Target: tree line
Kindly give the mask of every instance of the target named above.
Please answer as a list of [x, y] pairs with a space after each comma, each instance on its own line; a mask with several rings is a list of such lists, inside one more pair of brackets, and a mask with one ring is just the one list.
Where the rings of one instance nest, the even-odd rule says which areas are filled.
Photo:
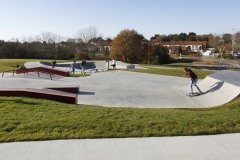
[[180, 41], [206, 41], [207, 43], [207, 48], [214, 48], [218, 51], [225, 46], [225, 49], [228, 51], [232, 50], [232, 46], [234, 43], [235, 50], [240, 50], [240, 32], [235, 33], [231, 34], [230, 33], [218, 34], [211, 34], [197, 35], [197, 34], [193, 32], [189, 32], [187, 35], [187, 33], [173, 34], [166, 35], [162, 34], [163, 35], [157, 34], [150, 38], [151, 42], [167, 42], [171, 41], [175, 42]]
[[[36, 59], [77, 59], [81, 60], [98, 59], [97, 54], [101, 53], [102, 57], [99, 59], [110, 59], [123, 60], [129, 63], [158, 64], [168, 63], [172, 61], [168, 53], [168, 49], [165, 47], [153, 44], [158, 42], [175, 41], [206, 41], [209, 48], [215, 48], [219, 50], [225, 45], [235, 43], [235, 50], [240, 50], [240, 33], [235, 33], [233, 43], [233, 35], [228, 33], [220, 35], [215, 35], [211, 34], [205, 35], [198, 35], [194, 32], [175, 34], [164, 35], [156, 34], [148, 40], [141, 34], [134, 30], [124, 29], [115, 38], [111, 39], [110, 38], [104, 39], [102, 37], [94, 27], [89, 27], [81, 30], [76, 33], [74, 38], [65, 38], [60, 35], [54, 34], [50, 32], [44, 32], [37, 36], [33, 37], [24, 38], [21, 42], [18, 40], [6, 41], [0, 40], [0, 58], [13, 58]], [[111, 49], [107, 48], [100, 49], [95, 45], [99, 43], [107, 44], [111, 45]], [[230, 51], [232, 45], [228, 45]]]
[[[97, 37], [97, 31], [95, 31], [95, 28], [89, 27], [91, 28], [84, 29], [77, 32], [74, 38], [67, 38], [67, 39], [60, 35], [55, 34], [50, 32], [44, 32], [39, 35], [32, 37], [24, 37], [21, 42], [17, 39], [12, 40], [6, 42], [0, 39], [0, 58], [12, 58], [35, 59], [90, 59], [89, 53], [99, 52], [95, 44], [98, 43], [110, 43], [112, 40], [108, 38], [105, 40], [101, 37]], [[106, 54], [110, 51], [106, 49], [102, 52]]]

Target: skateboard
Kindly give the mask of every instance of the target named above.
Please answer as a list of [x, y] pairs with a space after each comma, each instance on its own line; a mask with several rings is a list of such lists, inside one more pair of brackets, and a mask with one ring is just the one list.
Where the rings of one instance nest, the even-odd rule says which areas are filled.
[[192, 93], [194, 94], [189, 94], [189, 93], [185, 95], [187, 95], [191, 97], [202, 95], [200, 93], [196, 92]]

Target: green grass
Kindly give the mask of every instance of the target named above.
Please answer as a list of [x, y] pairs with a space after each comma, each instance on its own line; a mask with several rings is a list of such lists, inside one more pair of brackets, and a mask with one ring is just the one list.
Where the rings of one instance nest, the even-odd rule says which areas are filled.
[[85, 77], [90, 76], [92, 75], [88, 73], [84, 74], [77, 74], [73, 73], [75, 74], [71, 73], [70, 72], [70, 76], [73, 77]]
[[240, 131], [240, 98], [222, 106], [208, 109], [148, 109], [126, 108], [111, 108], [105, 107], [83, 106], [65, 104], [47, 100], [16, 97], [0, 97], [0, 142], [43, 140], [66, 139], [91, 138], [103, 138], [136, 137], [169, 136], [207, 135], [212, 134], [235, 133]]
[[[132, 69], [128, 70], [128, 71], [144, 73], [155, 74], [171, 76], [183, 77], [187, 77], [184, 75], [183, 68], [184, 67], [178, 67], [162, 66], [152, 66], [148, 67], [144, 67], [148, 69]], [[207, 70], [203, 70], [191, 68], [197, 75], [199, 79], [203, 79], [208, 75], [214, 73], [214, 71]]]
[[[29, 62], [41, 62], [39, 61], [50, 62], [51, 64], [52, 60], [48, 60], [32, 59], [0, 59], [0, 72], [6, 71], [15, 70], [17, 65], [24, 66], [24, 63]], [[57, 62], [66, 62], [66, 60], [57, 60]]]

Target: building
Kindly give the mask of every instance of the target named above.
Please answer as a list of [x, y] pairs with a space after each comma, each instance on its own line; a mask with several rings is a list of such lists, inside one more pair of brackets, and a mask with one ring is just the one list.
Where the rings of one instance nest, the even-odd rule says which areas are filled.
[[111, 47], [111, 43], [105, 42], [99, 42], [101, 43], [96, 43], [95, 46], [97, 47], [97, 51], [100, 52], [104, 52], [109, 51], [110, 52], [112, 48]]
[[177, 51], [181, 50], [182, 52], [191, 51], [195, 52], [199, 52], [206, 49], [207, 42], [205, 41], [177, 41], [173, 42], [164, 42], [154, 43], [157, 44], [167, 47], [169, 49], [169, 53], [175, 53], [173, 52]]

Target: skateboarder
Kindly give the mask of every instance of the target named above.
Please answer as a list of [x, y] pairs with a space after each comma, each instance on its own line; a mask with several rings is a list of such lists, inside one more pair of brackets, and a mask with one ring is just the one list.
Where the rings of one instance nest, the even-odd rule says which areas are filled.
[[198, 86], [197, 85], [198, 78], [196, 74], [190, 69], [186, 67], [185, 66], [184, 71], [185, 75], [188, 75], [191, 79], [189, 86], [190, 90], [189, 96], [190, 95], [194, 95], [193, 91], [193, 87], [191, 86], [195, 86], [199, 92], [199, 94], [202, 94], [202, 92]]

